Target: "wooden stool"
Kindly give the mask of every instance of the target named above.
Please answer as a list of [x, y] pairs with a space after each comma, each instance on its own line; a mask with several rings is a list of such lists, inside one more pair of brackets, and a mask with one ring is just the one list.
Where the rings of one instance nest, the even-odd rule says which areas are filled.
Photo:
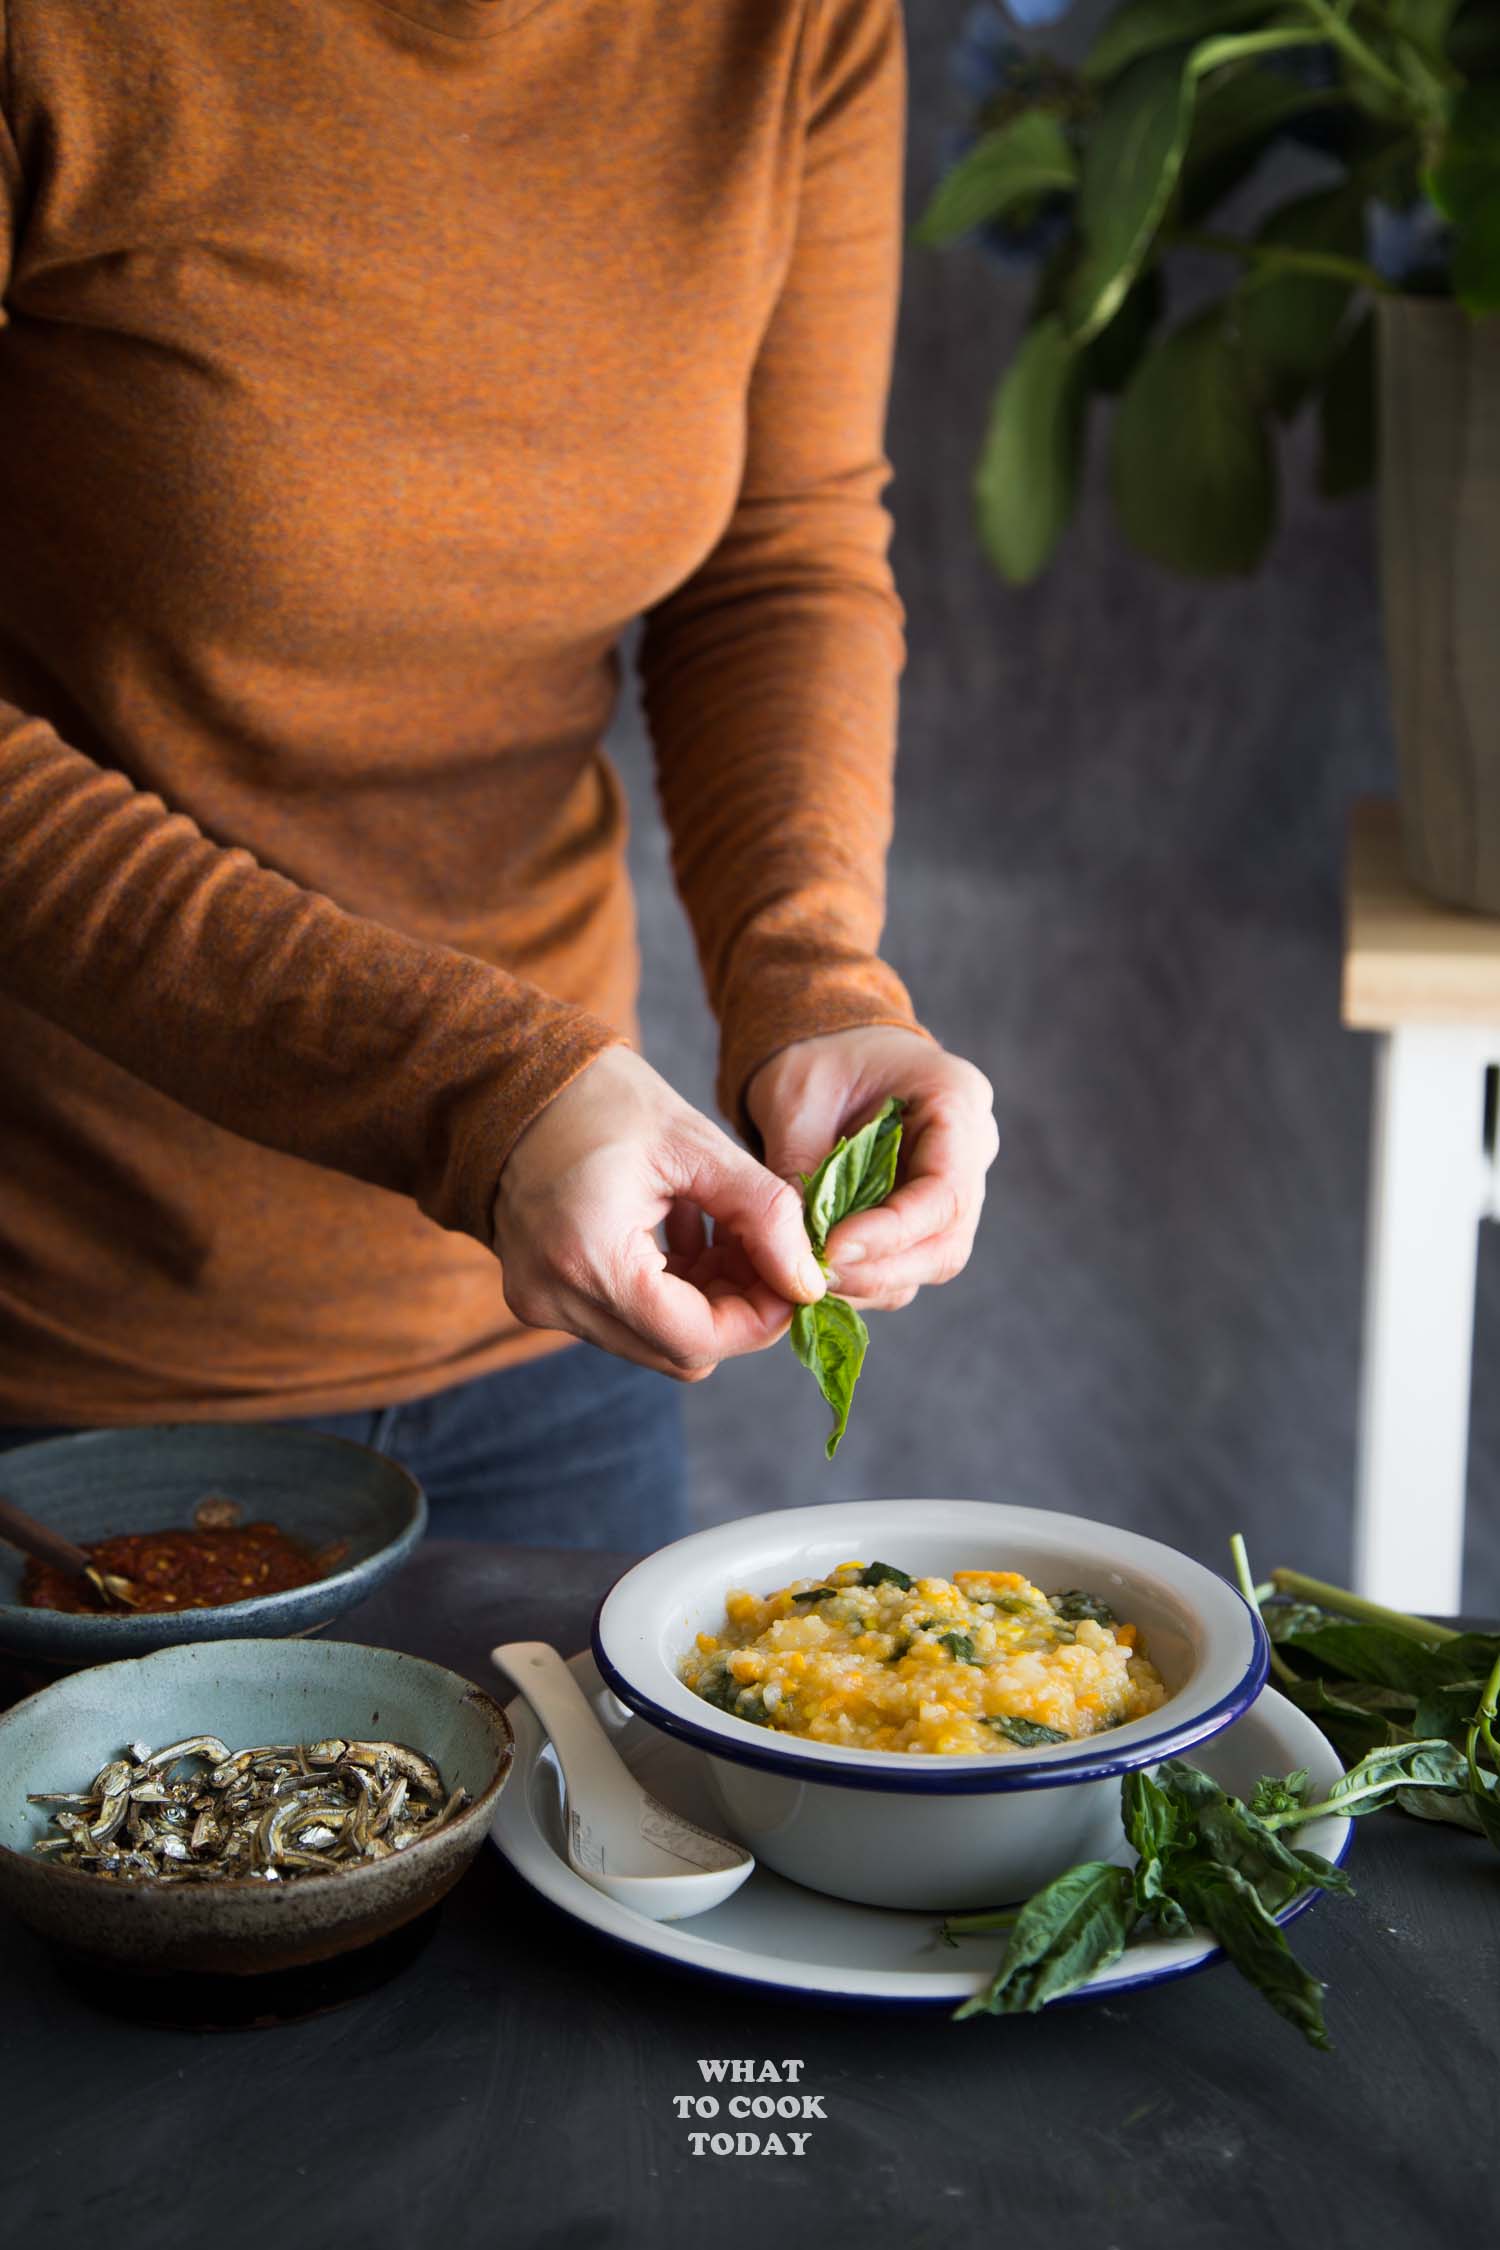
[[1353, 1584], [1365, 1596], [1417, 1613], [1451, 1614], [1460, 1608], [1478, 1225], [1497, 1214], [1495, 1145], [1500, 1056], [1500, 920], [1439, 906], [1412, 888], [1402, 865], [1396, 805], [1367, 799], [1353, 809], [1347, 872], [1342, 1014], [1347, 1026], [1376, 1032]]

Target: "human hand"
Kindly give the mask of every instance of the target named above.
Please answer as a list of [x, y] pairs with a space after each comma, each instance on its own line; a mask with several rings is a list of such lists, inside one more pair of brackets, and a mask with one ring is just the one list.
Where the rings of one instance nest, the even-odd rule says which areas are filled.
[[769, 1170], [789, 1180], [813, 1170], [839, 1138], [864, 1124], [889, 1094], [905, 1102], [900, 1182], [885, 1204], [847, 1219], [830, 1234], [826, 1248], [830, 1286], [852, 1304], [893, 1309], [908, 1304], [920, 1286], [952, 1280], [968, 1261], [983, 1200], [986, 1174], [998, 1150], [991, 1085], [979, 1070], [917, 1033], [892, 1026], [850, 1029], [793, 1043], [769, 1059], [750, 1079], [745, 1106], [761, 1134]]
[[[560, 1329], [683, 1381], [700, 1381], [724, 1358], [763, 1349], [786, 1332], [793, 1302], [814, 1302], [826, 1289], [804, 1231], [800, 1196], [678, 1095], [640, 1056], [620, 1046], [607, 1049], [543, 1109], [517, 1140], [502, 1170], [493, 1208], [493, 1246], [502, 1263], [507, 1304], [527, 1325]], [[725, 1233], [709, 1243], [705, 1215]], [[657, 1225], [665, 1227], [665, 1253], [654, 1238]]]

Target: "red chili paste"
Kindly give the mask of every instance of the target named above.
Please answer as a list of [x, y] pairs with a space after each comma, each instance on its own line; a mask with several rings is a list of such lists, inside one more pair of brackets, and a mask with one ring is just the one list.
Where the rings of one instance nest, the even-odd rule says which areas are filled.
[[[315, 1555], [273, 1524], [263, 1522], [227, 1529], [179, 1529], [119, 1535], [85, 1544], [84, 1551], [101, 1571], [119, 1574], [133, 1582], [140, 1610], [157, 1611], [221, 1606], [305, 1585], [321, 1578], [335, 1557]], [[23, 1574], [22, 1599], [28, 1607], [75, 1613], [131, 1614], [108, 1605], [92, 1586], [78, 1582], [57, 1566], [31, 1558]]]

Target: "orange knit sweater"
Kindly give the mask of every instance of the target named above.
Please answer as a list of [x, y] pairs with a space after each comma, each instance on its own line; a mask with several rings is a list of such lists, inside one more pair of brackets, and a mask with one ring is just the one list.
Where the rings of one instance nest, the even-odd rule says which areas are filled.
[[637, 964], [620, 786], [600, 747], [620, 686], [619, 636], [642, 615], [641, 692], [680, 886], [723, 1037], [719, 1097], [735, 1122], [752, 1069], [789, 1040], [860, 1023], [913, 1021], [906, 991], [877, 957], [904, 614], [889, 573], [883, 432], [899, 274], [904, 55], [898, 0], [60, 0], [0, 0], [0, 1420], [65, 1423], [324, 1412], [416, 1397], [562, 1341], [514, 1322], [488, 1242], [495, 1181], [518, 1133], [607, 1044], [633, 1036]]

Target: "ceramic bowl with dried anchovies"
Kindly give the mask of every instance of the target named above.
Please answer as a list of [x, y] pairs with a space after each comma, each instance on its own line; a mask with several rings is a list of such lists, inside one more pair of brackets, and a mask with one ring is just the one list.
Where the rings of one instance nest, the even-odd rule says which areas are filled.
[[28, 1802], [49, 1807], [56, 1834], [36, 1840], [32, 1849], [64, 1865], [107, 1878], [191, 1882], [241, 1880], [276, 1882], [332, 1873], [387, 1858], [449, 1823], [470, 1801], [463, 1787], [448, 1790], [435, 1763], [403, 1743], [332, 1738], [310, 1744], [263, 1745], [234, 1751], [213, 1735], [198, 1735], [153, 1750], [137, 1741], [101, 1768], [85, 1791], [29, 1792]]
[[[71, 1955], [122, 1973], [256, 1976], [330, 1960], [389, 1936], [435, 1907], [483, 1850], [513, 1759], [513, 1738], [502, 1709], [468, 1677], [398, 1650], [321, 1638], [231, 1639], [180, 1645], [68, 1675], [0, 1713], [0, 1904]], [[103, 1845], [118, 1859], [160, 1840], [146, 1878], [81, 1854]], [[338, 1879], [316, 1880], [313, 1867], [294, 1872], [289, 1854], [303, 1854]], [[222, 1861], [213, 1879], [181, 1870]], [[72, 1832], [51, 1817], [61, 1811], [84, 1823]], [[75, 1843], [76, 1851], [36, 1851], [52, 1841]], [[84, 1803], [32, 1801], [61, 1792]]]

